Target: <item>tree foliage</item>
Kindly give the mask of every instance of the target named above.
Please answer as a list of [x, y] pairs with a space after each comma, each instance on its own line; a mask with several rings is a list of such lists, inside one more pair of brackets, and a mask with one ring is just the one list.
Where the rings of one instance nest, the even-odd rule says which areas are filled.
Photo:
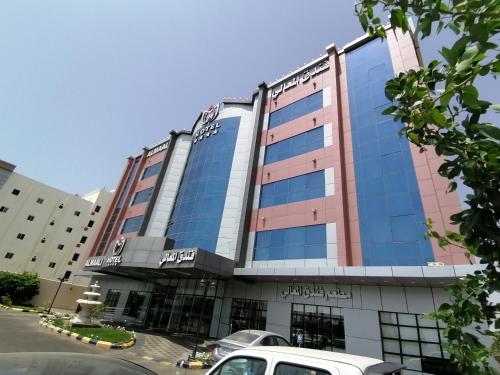
[[[450, 29], [456, 37], [454, 43], [441, 49], [442, 61], [433, 60], [427, 66], [400, 74], [386, 83], [385, 94], [394, 104], [382, 112], [408, 124], [400, 131], [423, 152], [430, 146], [445, 160], [438, 170], [440, 175], [449, 179], [449, 192], [457, 188], [456, 178], [460, 178], [472, 191], [466, 198], [467, 208], [451, 216], [450, 222], [459, 226], [459, 233], [448, 232], [441, 234], [429, 229], [428, 236], [437, 239], [441, 247], [454, 244], [464, 247], [469, 254], [480, 258], [484, 269], [466, 277], [449, 288], [453, 303], [444, 305], [429, 315], [446, 323], [447, 349], [464, 374], [486, 374], [497, 373], [488, 362], [499, 340], [498, 333], [486, 329], [494, 323], [496, 328], [500, 328], [498, 305], [491, 302], [490, 295], [499, 289], [500, 284], [498, 264], [500, 252], [500, 128], [481, 119], [489, 111], [500, 111], [500, 106], [482, 99], [475, 84], [481, 75], [495, 80], [500, 70], [500, 50], [497, 44], [500, 27], [500, 0], [358, 0], [356, 11], [363, 29], [373, 35], [386, 36], [387, 29], [375, 12], [379, 9], [390, 14], [391, 27], [407, 32], [410, 27], [408, 16], [416, 20], [415, 35], [421, 39], [438, 34], [444, 29]], [[477, 339], [490, 336], [495, 345], [484, 345]]]
[[6, 272], [0, 271], [0, 296], [9, 296], [15, 304], [28, 301], [39, 292], [40, 281], [37, 274], [27, 272], [19, 273]]

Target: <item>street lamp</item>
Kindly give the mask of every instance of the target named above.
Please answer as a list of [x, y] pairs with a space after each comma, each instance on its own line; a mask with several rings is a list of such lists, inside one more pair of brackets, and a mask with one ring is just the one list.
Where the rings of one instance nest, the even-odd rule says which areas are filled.
[[54, 296], [52, 301], [47, 312], [50, 313], [54, 303], [57, 297], [57, 296], [62, 284], [66, 279], [67, 278], [64, 277], [60, 278], [56, 278], [60, 281], [57, 289]]

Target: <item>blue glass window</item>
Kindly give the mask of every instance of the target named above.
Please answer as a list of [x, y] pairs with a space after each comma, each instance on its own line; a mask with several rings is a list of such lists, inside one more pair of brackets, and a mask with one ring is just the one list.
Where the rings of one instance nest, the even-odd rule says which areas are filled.
[[270, 129], [276, 127], [300, 117], [301, 117], [317, 110], [323, 107], [323, 91], [321, 90], [309, 96], [299, 100], [271, 113], [269, 117], [269, 123], [268, 128]]
[[324, 131], [323, 126], [314, 129], [275, 143], [266, 147], [266, 151], [265, 155], [264, 164], [269, 164], [303, 154], [324, 147]]
[[126, 219], [122, 229], [121, 233], [126, 233], [137, 232], [139, 229], [142, 222], [143, 216], [144, 215], [140, 215], [140, 216], [131, 217]]
[[254, 260], [275, 260], [298, 259], [322, 259], [326, 258], [326, 224], [291, 228], [257, 232], [256, 235], [254, 251]]
[[153, 191], [153, 187], [151, 187], [146, 189], [145, 189], [136, 193], [133, 200], [131, 205], [133, 205], [149, 201]]
[[325, 196], [325, 181], [324, 170], [319, 171], [263, 185], [261, 193], [260, 204], [260, 208], [312, 199]]
[[380, 113], [390, 104], [384, 94], [385, 82], [394, 76], [387, 42], [376, 39], [347, 53], [347, 71], [354, 165], [355, 172], [363, 261], [364, 266], [390, 266], [425, 265], [434, 259], [430, 241], [424, 238], [425, 228], [425, 217], [410, 149], [406, 137], [398, 137], [398, 130], [404, 127], [402, 123]]
[[226, 196], [240, 120], [239, 116], [216, 121], [220, 126], [217, 133], [211, 135], [192, 145], [173, 211], [166, 230], [166, 236], [174, 242], [174, 249], [196, 247], [215, 252]]
[[162, 162], [157, 162], [159, 163], [154, 164], [149, 167], [145, 169], [143, 174], [142, 179], [146, 179], [147, 178], [158, 174], [161, 168]]

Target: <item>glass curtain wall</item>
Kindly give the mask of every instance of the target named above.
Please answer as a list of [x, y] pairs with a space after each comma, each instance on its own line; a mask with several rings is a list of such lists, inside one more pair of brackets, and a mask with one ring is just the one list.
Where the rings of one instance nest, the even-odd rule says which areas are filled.
[[122, 290], [119, 292], [129, 294], [121, 318], [115, 316], [115, 320], [124, 321], [152, 329], [156, 329], [174, 333], [189, 334], [196, 334], [209, 337], [213, 314], [220, 315], [220, 311], [214, 311], [214, 306], [222, 307], [222, 301], [216, 304], [217, 299], [222, 300], [225, 281], [209, 279], [171, 279], [169, 280], [161, 280], [161, 284], [156, 284], [153, 291], [149, 292], [141, 291], [129, 291]]

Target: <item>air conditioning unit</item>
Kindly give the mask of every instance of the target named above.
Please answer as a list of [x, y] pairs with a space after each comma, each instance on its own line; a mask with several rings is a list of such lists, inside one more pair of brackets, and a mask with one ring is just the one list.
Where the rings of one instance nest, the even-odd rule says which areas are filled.
[[70, 266], [74, 263], [72, 261], [68, 261], [68, 265]]
[[84, 227], [84, 231], [87, 231], [88, 229], [88, 227]]
[[77, 248], [81, 247], [81, 244], [79, 243], [77, 244], [76, 245]]

